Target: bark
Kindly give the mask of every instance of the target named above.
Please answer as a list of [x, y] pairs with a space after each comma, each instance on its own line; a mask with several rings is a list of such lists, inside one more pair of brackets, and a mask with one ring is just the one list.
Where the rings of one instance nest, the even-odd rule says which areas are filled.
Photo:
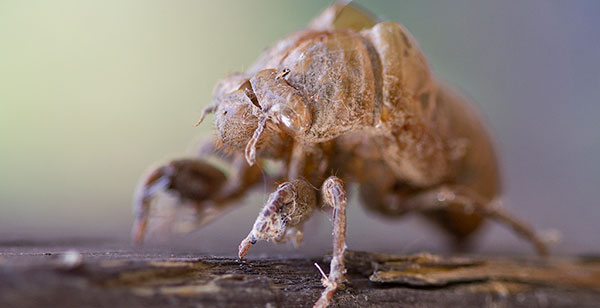
[[[321, 276], [314, 265], [315, 261], [328, 273], [328, 257], [315, 259], [281, 258], [250, 259], [242, 263], [233, 257], [202, 256], [186, 253], [166, 253], [160, 250], [139, 250], [126, 247], [98, 248], [84, 244], [73, 250], [68, 250], [63, 243], [0, 243], [0, 307], [190, 307], [311, 307], [322, 291]], [[471, 307], [494, 306], [525, 307], [598, 307], [600, 303], [600, 258], [540, 258], [473, 256], [439, 256], [427, 254], [409, 255], [389, 255], [348, 251], [346, 261], [348, 281], [344, 289], [335, 293], [332, 307]]]

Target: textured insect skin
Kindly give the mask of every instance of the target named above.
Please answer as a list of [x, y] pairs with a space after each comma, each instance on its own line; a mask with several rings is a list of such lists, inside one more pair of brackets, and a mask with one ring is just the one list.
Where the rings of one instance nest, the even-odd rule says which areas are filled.
[[[213, 103], [202, 114], [215, 113], [216, 139], [195, 159], [177, 160], [155, 169], [142, 179], [135, 198], [136, 220], [133, 233], [135, 241], [141, 242], [148, 226], [152, 200], [158, 191], [164, 191], [179, 196], [181, 200], [190, 202], [201, 218], [198, 226], [208, 221], [208, 211], [220, 211], [230, 206], [266, 176], [270, 182], [281, 183], [270, 196], [248, 235], [240, 244], [238, 257], [243, 258], [253, 243], [259, 240], [285, 241], [291, 238], [298, 242], [302, 239], [302, 225], [316, 209], [333, 209], [333, 256], [329, 275], [323, 278], [325, 290], [314, 306], [326, 307], [344, 279], [344, 262], [346, 219], [346, 183], [357, 183], [362, 204], [372, 211], [386, 217], [399, 217], [411, 212], [420, 213], [444, 229], [460, 243], [464, 243], [487, 217], [501, 221], [532, 242], [540, 253], [546, 254], [546, 244], [524, 223], [504, 212], [500, 206], [500, 180], [497, 160], [492, 143], [477, 113], [464, 98], [436, 79], [417, 43], [404, 27], [394, 22], [374, 23], [372, 18], [354, 7], [336, 4], [323, 12], [309, 27], [282, 40], [265, 52], [247, 72], [234, 74], [226, 78], [215, 87]], [[215, 154], [232, 166], [229, 177], [202, 159]], [[261, 176], [260, 170], [268, 160], [283, 161], [283, 168]], [[347, 24], [348, 16], [354, 17], [355, 22]]]

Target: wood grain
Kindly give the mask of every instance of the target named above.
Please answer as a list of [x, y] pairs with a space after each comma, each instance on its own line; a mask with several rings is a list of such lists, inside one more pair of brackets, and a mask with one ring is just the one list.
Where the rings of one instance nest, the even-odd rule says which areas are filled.
[[[105, 245], [31, 242], [0, 243], [0, 307], [213, 307], [311, 307], [322, 291], [319, 272], [314, 265], [316, 261], [324, 270], [328, 270], [329, 258], [272, 258], [252, 259], [242, 262], [233, 257], [205, 256], [182, 252], [171, 253], [164, 249], [149, 249], [139, 250], [126, 247]], [[598, 307], [600, 303], [600, 258], [534, 258], [467, 256], [441, 256], [428, 254], [404, 255], [391, 255], [349, 251], [346, 257], [349, 279], [344, 289], [335, 294], [332, 307], [468, 307], [497, 306], [520, 307]]]

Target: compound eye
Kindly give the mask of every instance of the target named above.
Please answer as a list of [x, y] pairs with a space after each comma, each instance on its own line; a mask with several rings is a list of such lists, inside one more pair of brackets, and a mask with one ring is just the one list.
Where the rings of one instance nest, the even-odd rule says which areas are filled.
[[280, 111], [280, 113], [279, 117], [282, 124], [287, 128], [295, 132], [301, 132], [303, 131], [301, 123], [301, 119], [298, 119], [299, 114], [298, 114], [288, 106], [284, 106]]
[[272, 112], [276, 114], [279, 121], [283, 127], [282, 128], [287, 132], [296, 135], [303, 134], [306, 130], [310, 128], [311, 122], [311, 115], [309, 111], [307, 106], [300, 102], [295, 104], [292, 101], [290, 105], [284, 104], [278, 104], [273, 107]]

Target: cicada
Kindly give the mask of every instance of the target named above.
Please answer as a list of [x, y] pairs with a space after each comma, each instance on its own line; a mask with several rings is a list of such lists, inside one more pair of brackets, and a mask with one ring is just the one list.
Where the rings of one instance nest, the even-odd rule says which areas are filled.
[[[243, 258], [252, 244], [260, 240], [301, 241], [303, 224], [316, 210], [333, 211], [333, 253], [329, 275], [324, 275], [323, 284], [325, 288], [315, 307], [326, 307], [345, 278], [344, 254], [346, 247], [346, 186], [356, 183], [362, 204], [369, 210], [387, 217], [401, 217], [409, 213], [419, 213], [444, 229], [460, 243], [465, 241], [488, 218], [504, 223], [532, 243], [541, 254], [547, 253], [546, 244], [531, 228], [502, 209], [499, 169], [496, 153], [481, 117], [466, 98], [436, 78], [416, 40], [403, 26], [395, 22], [378, 22], [369, 14], [355, 6], [338, 3], [326, 9], [304, 29], [286, 37], [264, 52], [248, 71], [229, 75], [215, 86], [213, 103], [204, 109], [201, 120], [208, 114], [215, 114], [216, 139], [208, 142], [198, 157], [174, 160], [151, 170], [141, 181], [135, 197], [135, 219], [133, 235], [137, 243], [143, 240], [152, 211], [160, 206], [151, 202], [161, 192], [176, 196], [180, 202], [172, 206], [188, 209], [192, 228], [204, 224], [239, 202], [251, 189], [266, 181], [277, 184], [239, 248], [239, 259]], [[231, 168], [228, 177], [206, 159], [215, 156]], [[268, 172], [261, 172], [269, 162], [279, 162], [282, 167]]]

